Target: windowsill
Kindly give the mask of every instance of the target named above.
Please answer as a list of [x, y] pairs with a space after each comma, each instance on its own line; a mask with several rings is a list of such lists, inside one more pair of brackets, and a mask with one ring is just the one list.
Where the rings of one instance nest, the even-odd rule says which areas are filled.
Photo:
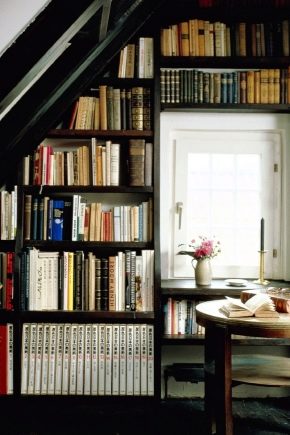
[[270, 281], [268, 286], [260, 285], [255, 283], [249, 279], [247, 286], [240, 286], [238, 287], [230, 286], [225, 283], [225, 279], [213, 279], [211, 286], [197, 286], [194, 279], [179, 278], [177, 279], [162, 279], [161, 284], [162, 294], [167, 295], [175, 295], [179, 290], [184, 296], [189, 295], [204, 295], [210, 293], [215, 296], [234, 295], [239, 295], [240, 291], [247, 290], [262, 289], [270, 286], [277, 287], [286, 287], [290, 286], [290, 283], [285, 281]]

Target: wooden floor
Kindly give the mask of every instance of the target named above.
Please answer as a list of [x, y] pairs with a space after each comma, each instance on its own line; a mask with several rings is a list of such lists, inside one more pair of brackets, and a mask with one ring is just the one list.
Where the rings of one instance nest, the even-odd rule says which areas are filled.
[[[1, 435], [130, 435], [203, 435], [205, 418], [202, 400], [181, 400], [169, 399], [153, 410], [143, 409], [125, 409], [121, 411], [113, 408], [104, 410], [88, 410], [79, 406], [77, 409], [65, 410], [60, 407], [59, 411], [54, 415], [46, 410], [39, 413], [31, 409], [31, 413], [25, 413], [20, 417], [17, 410], [13, 410], [13, 416], [4, 416], [0, 408], [1, 420]], [[244, 399], [235, 399], [233, 404], [234, 424], [234, 435], [283, 435], [290, 434], [290, 397], [279, 399]], [[10, 421], [8, 425], [4, 423], [5, 417]]]

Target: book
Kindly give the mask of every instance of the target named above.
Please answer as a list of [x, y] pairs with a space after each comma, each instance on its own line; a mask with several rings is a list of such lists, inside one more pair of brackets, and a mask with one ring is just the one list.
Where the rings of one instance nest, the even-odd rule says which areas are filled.
[[129, 139], [129, 182], [130, 186], [144, 186], [145, 182], [145, 139]]
[[226, 296], [227, 301], [225, 303], [220, 309], [221, 311], [229, 317], [235, 318], [244, 317], [249, 317], [253, 316], [258, 317], [279, 317], [279, 315], [275, 308], [275, 304], [269, 296], [265, 294], [256, 294], [244, 303], [239, 299], [234, 298]]
[[91, 371], [92, 363], [91, 365], [92, 359], [92, 325], [90, 324], [86, 324], [85, 327], [85, 331], [84, 338], [85, 342], [84, 347], [84, 394], [86, 395], [90, 395], [91, 393]]
[[28, 386], [29, 361], [29, 357], [30, 335], [30, 327], [28, 323], [24, 323], [22, 329], [22, 341], [21, 362], [21, 394], [27, 394]]

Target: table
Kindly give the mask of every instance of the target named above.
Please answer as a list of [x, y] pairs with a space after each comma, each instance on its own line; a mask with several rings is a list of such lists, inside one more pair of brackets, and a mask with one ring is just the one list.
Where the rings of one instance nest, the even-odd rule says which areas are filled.
[[[196, 310], [196, 317], [197, 323], [205, 327], [205, 407], [207, 426], [206, 430], [208, 434], [212, 434], [215, 429], [217, 435], [233, 435], [232, 402], [232, 365], [231, 334], [242, 335], [256, 337], [279, 338], [290, 338], [290, 315], [285, 313], [280, 313], [279, 318], [257, 318], [253, 317], [235, 318], [229, 318], [218, 309], [225, 303], [225, 299], [204, 302], [197, 305]], [[289, 382], [290, 380], [290, 370], [289, 372]]]

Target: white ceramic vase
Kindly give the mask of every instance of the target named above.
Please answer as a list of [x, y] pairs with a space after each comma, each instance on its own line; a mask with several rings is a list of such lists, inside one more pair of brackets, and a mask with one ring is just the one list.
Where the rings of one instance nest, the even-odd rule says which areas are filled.
[[197, 260], [196, 264], [194, 267], [195, 271], [195, 275], [196, 285], [205, 286], [207, 286], [211, 284], [212, 278], [212, 273], [211, 262], [209, 258], [203, 258], [205, 259], [201, 259]]

